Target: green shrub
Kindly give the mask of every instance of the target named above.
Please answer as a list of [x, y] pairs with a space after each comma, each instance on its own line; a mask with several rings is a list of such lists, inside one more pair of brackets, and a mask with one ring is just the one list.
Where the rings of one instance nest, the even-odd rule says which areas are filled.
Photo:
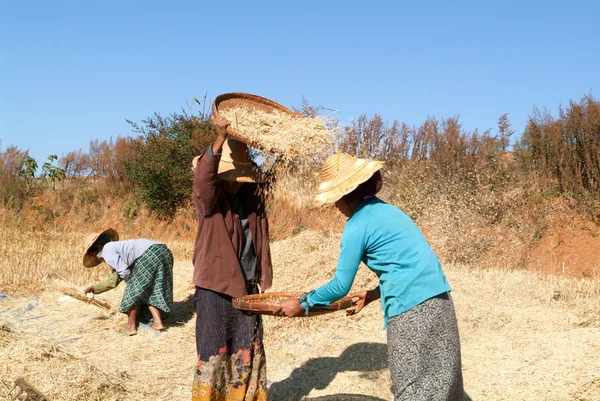
[[139, 135], [133, 144], [134, 155], [126, 165], [127, 174], [133, 183], [136, 192], [149, 209], [162, 217], [172, 217], [178, 208], [186, 204], [191, 198], [192, 182], [193, 176], [191, 163], [194, 157], [206, 148], [215, 139], [209, 120], [203, 115], [196, 117], [185, 114], [172, 114], [166, 118], [155, 113], [152, 117], [144, 120], [139, 124], [129, 121], [132, 126], [133, 131]]

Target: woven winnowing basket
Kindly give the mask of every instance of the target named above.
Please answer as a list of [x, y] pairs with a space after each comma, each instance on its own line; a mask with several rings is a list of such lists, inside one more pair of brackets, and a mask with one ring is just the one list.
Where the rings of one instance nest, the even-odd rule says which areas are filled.
[[[266, 98], [252, 94], [240, 93], [227, 93], [217, 96], [215, 99], [212, 106], [213, 115], [219, 115], [219, 110], [224, 110], [237, 107], [251, 107], [271, 113], [275, 110], [291, 114], [295, 114], [293, 111], [280, 104]], [[265, 149], [263, 145], [243, 136], [240, 132], [235, 131], [230, 124], [227, 128], [228, 134], [250, 146], [269, 152], [282, 152], [282, 149]]]
[[[232, 300], [233, 305], [235, 308], [256, 313], [263, 314], [273, 315], [278, 308], [279, 302], [289, 298], [297, 298], [304, 294], [300, 292], [272, 292], [270, 293], [254, 294], [236, 298]], [[308, 316], [324, 314], [352, 307], [352, 299], [344, 296], [343, 298], [331, 304], [325, 308], [311, 308]]]

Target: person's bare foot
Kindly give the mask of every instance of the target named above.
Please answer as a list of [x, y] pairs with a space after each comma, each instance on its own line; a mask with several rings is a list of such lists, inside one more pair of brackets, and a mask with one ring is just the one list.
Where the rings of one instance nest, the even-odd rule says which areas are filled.
[[164, 331], [165, 329], [164, 325], [161, 323], [153, 323], [151, 327], [153, 329], [159, 331]]
[[127, 325], [125, 329], [122, 331], [126, 334], [130, 336], [136, 335], [137, 333], [137, 327], [135, 326]]
[[161, 317], [160, 312], [157, 308], [151, 305], [148, 305], [149, 311], [151, 312], [153, 319], [153, 323], [151, 326], [151, 328], [158, 331], [162, 331], [165, 330]]

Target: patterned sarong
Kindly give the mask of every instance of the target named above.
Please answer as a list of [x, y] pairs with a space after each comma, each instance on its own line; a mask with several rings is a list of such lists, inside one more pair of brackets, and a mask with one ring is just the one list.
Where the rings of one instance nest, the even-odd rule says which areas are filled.
[[449, 293], [443, 293], [428, 300], [405, 312], [390, 319], [387, 327], [388, 355], [395, 401], [424, 401], [429, 400], [462, 401], [464, 396], [459, 335], [453, 303]]
[[197, 314], [196, 327], [196, 340], [198, 359], [193, 382], [192, 401], [267, 401], [266, 378], [266, 358], [264, 353], [261, 316], [242, 311], [233, 307], [231, 297], [219, 293], [196, 287], [195, 304]]
[[147, 249], [135, 262], [131, 269], [131, 273], [126, 285], [120, 307], [120, 312], [125, 314], [134, 307], [139, 306], [138, 320], [145, 324], [152, 324], [152, 316], [147, 306], [151, 305], [157, 308], [161, 313], [161, 317], [166, 317], [170, 314], [173, 301], [173, 257], [171, 252], [165, 244], [154, 244]]

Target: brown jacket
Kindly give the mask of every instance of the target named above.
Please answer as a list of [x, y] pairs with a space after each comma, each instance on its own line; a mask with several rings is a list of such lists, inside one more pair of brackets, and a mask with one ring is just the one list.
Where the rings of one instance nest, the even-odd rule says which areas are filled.
[[[193, 281], [196, 286], [235, 297], [247, 295], [247, 288], [239, 260], [242, 252], [242, 228], [239, 216], [232, 211], [227, 197], [220, 187], [217, 177], [219, 158], [205, 153], [198, 160], [194, 174], [193, 198], [198, 220], [198, 229], [195, 241], [193, 258], [194, 268]], [[255, 193], [256, 184], [244, 184], [240, 189], [240, 197], [248, 217], [252, 238], [256, 253], [257, 277], [262, 291], [268, 289], [272, 282], [272, 269], [269, 242], [268, 225], [263, 202]]]

